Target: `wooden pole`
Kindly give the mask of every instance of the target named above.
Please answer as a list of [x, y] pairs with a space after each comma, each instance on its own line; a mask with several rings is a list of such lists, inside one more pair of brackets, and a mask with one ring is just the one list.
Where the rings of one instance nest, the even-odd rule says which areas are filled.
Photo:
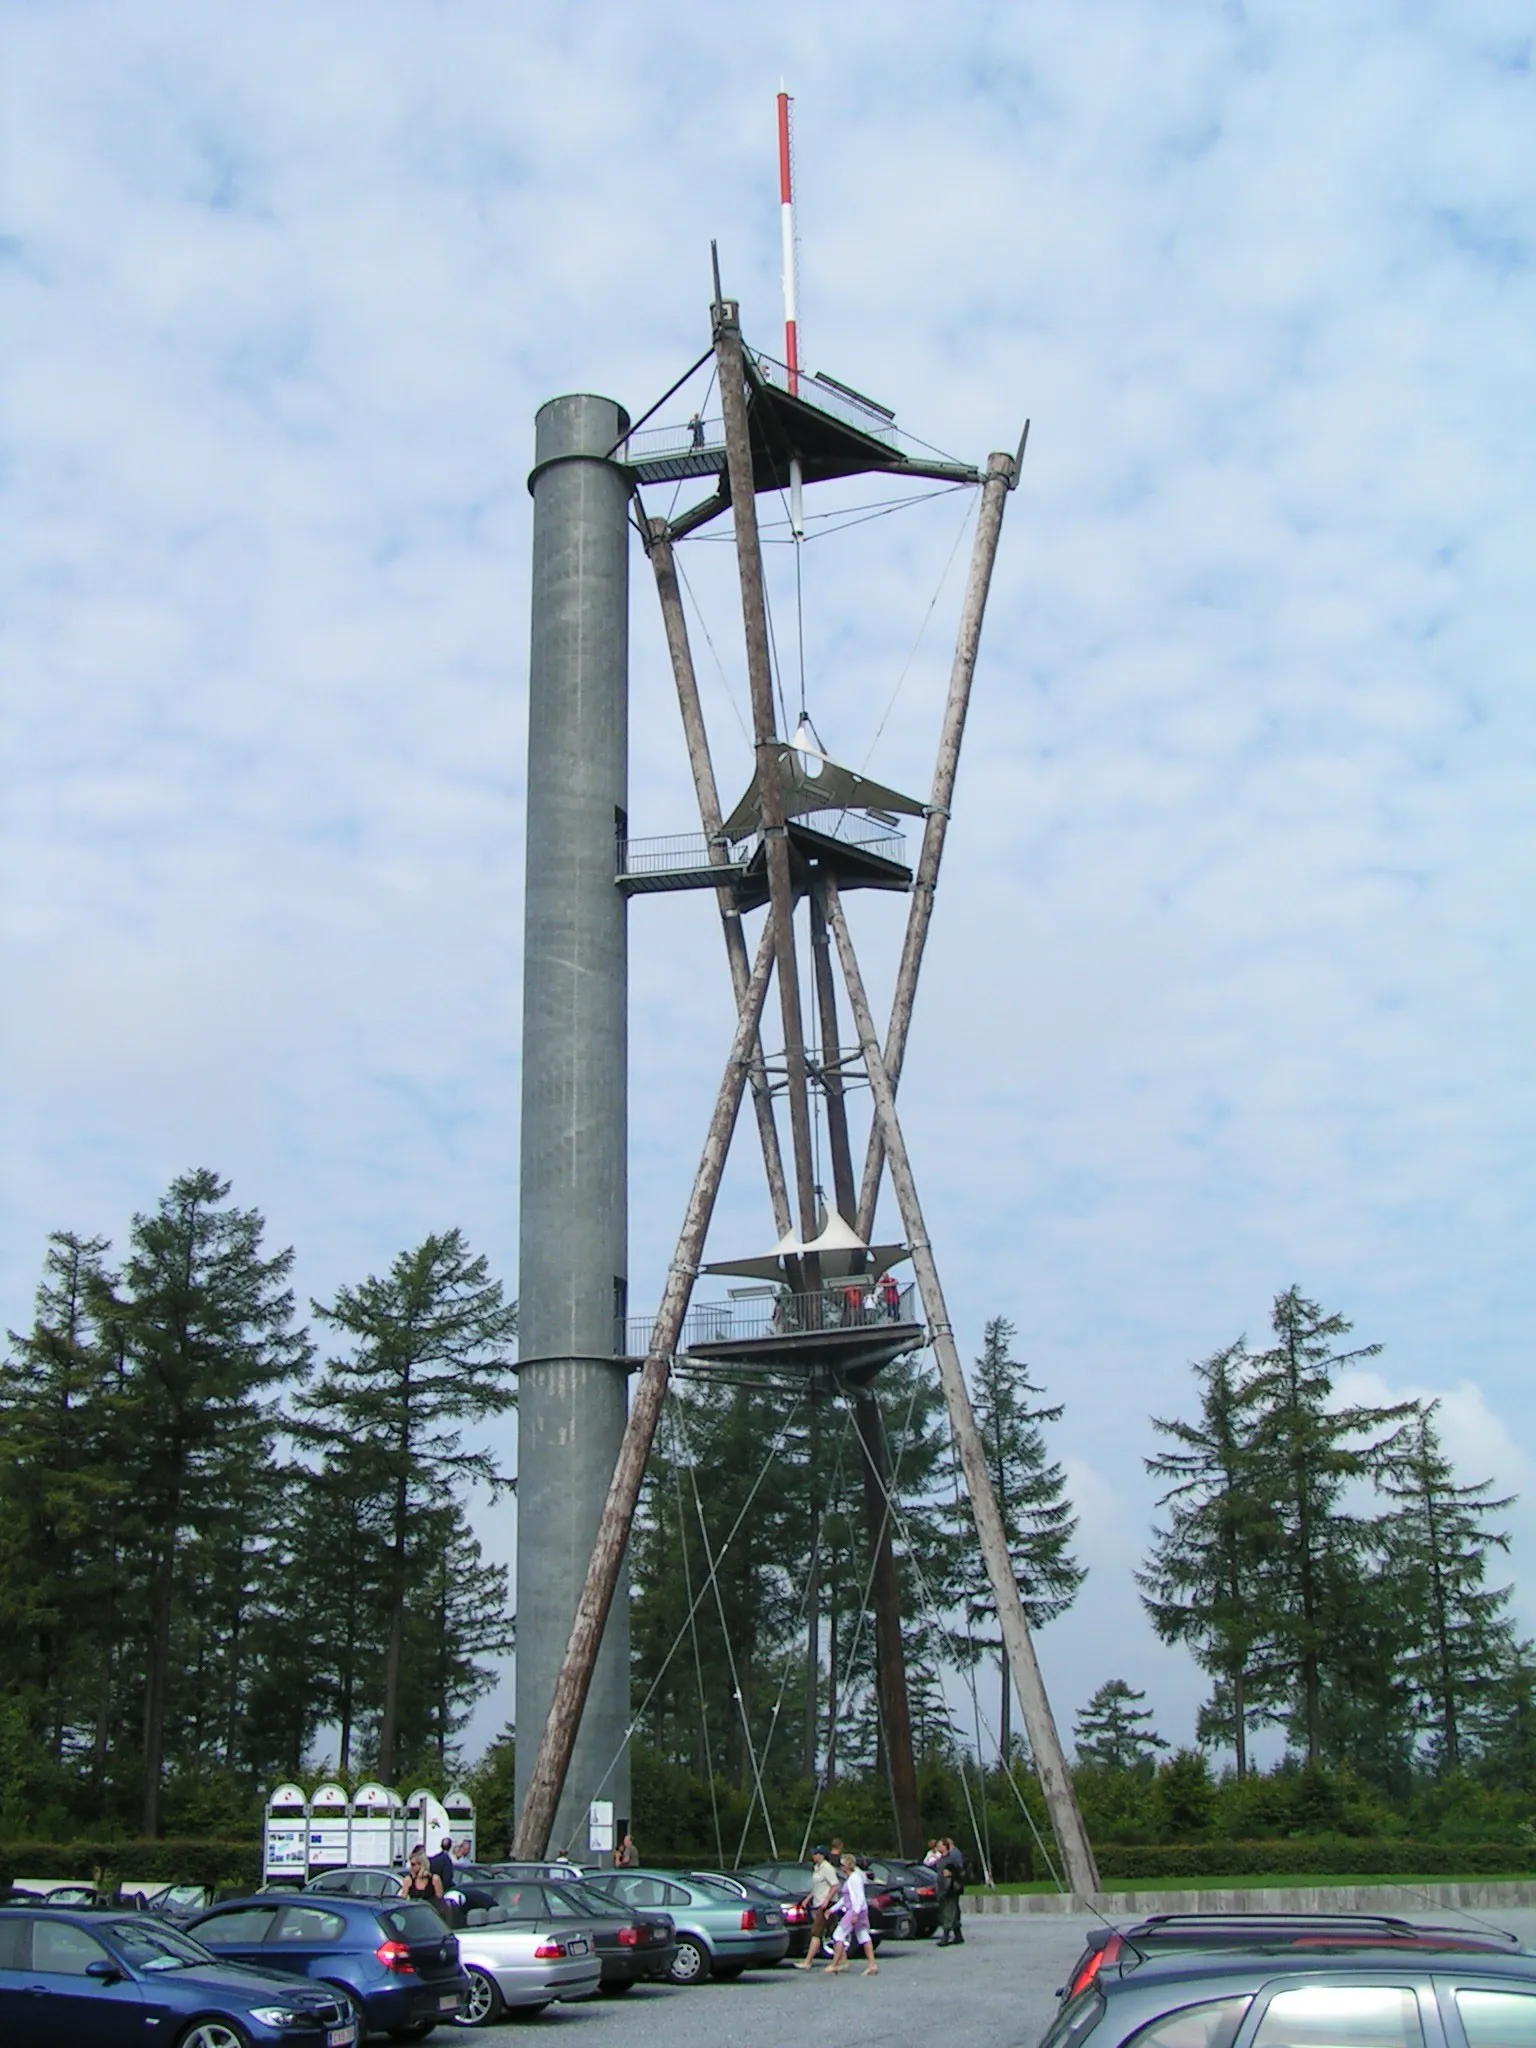
[[832, 1166], [835, 1204], [838, 1214], [852, 1227], [856, 1222], [857, 1210], [846, 1102], [841, 1068], [835, 982], [831, 960], [823, 897], [818, 884], [811, 892], [809, 902], [813, 973], [819, 1023], [821, 1084], [826, 1108], [829, 1152]]
[[871, 1592], [875, 1619], [876, 1672], [884, 1745], [890, 1774], [899, 1857], [917, 1859], [922, 1853], [921, 1813], [917, 1787], [900, 1606], [900, 1591], [893, 1545], [889, 1455], [883, 1414], [872, 1387], [860, 1387], [852, 1392], [851, 1403], [862, 1450], [864, 1513], [872, 1554]]
[[[785, 1044], [786, 1078], [801, 1229], [806, 1240], [818, 1234], [802, 1014], [793, 925], [794, 898], [779, 764], [780, 742], [776, 732], [762, 556], [755, 507], [755, 491], [739, 313], [736, 301], [722, 300], [713, 308], [714, 332], [742, 606], [753, 723], [757, 789], [764, 839], [772, 921], [778, 949], [776, 966]], [[814, 1287], [819, 1276], [807, 1276], [806, 1285]]]
[[1097, 1870], [1036, 1658], [980, 1436], [969, 1397], [896, 1108], [895, 1089], [885, 1063], [835, 880], [826, 883], [827, 915], [844, 974], [905, 1235], [909, 1243], [951, 1423], [975, 1519], [978, 1540], [997, 1608], [1002, 1637], [1035, 1765], [1072, 1894], [1084, 1898], [1100, 1890]]
[[[662, 612], [700, 815], [712, 864], [723, 865], [728, 855], [721, 835], [723, 820], [672, 546], [664, 520], [650, 519], [648, 545]], [[750, 1083], [777, 1239], [788, 1236], [792, 1223], [784, 1166], [759, 1035], [754, 1044]], [[722, 885], [716, 892], [727, 956], [739, 1013], [750, 979], [747, 946], [733, 889]]]
[[[982, 626], [1007, 496], [1017, 476], [1016, 458], [996, 451], [989, 456], [961, 616], [926, 821], [886, 1039], [884, 1065], [894, 1087], [899, 1086], [920, 969], [933, 910], [934, 894], [946, 836]], [[871, 1241], [885, 1152], [878, 1118], [869, 1133], [856, 1225], [865, 1242]]]
[[513, 1854], [517, 1859], [538, 1858], [545, 1853], [630, 1534], [636, 1504], [693, 1285], [740, 1106], [776, 950], [776, 932], [771, 918], [759, 947], [654, 1328], [619, 1452], [569, 1639], [515, 1830]]

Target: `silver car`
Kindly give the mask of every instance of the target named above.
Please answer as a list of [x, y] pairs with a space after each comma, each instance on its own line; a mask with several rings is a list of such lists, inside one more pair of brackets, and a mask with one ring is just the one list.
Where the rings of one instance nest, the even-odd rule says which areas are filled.
[[510, 2007], [532, 2014], [557, 2001], [570, 2002], [595, 1996], [600, 1988], [601, 1966], [594, 1932], [577, 1921], [510, 1921], [502, 1908], [470, 1910], [458, 1935], [460, 1962], [471, 1982], [467, 1998], [455, 2017], [459, 2026], [492, 2025]]

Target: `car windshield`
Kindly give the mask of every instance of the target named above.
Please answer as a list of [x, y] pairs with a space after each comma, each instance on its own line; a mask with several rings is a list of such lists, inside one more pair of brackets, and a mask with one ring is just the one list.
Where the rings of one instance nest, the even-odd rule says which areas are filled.
[[610, 1917], [622, 1909], [617, 1907], [612, 1897], [581, 1881], [566, 1881], [562, 1887], [562, 1894], [568, 1893], [574, 1902], [592, 1913]]
[[144, 1971], [162, 1971], [199, 1967], [214, 1960], [208, 1951], [187, 1935], [137, 1919], [108, 1922], [106, 1931], [128, 1961]]
[[692, 1888], [712, 1898], [728, 1901], [738, 1900], [742, 1895], [726, 1885], [704, 1877], [690, 1877], [687, 1881]]

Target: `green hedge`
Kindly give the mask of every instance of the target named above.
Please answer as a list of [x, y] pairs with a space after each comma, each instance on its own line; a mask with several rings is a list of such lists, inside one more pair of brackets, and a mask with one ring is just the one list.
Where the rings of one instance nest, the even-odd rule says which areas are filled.
[[260, 1881], [260, 1847], [254, 1840], [142, 1840], [0, 1843], [0, 1870], [17, 1877], [84, 1881], [93, 1879], [108, 1890], [125, 1879], [132, 1883], [197, 1883], [219, 1887], [259, 1885]]
[[1518, 1874], [1536, 1868], [1536, 1849], [1529, 1844], [1422, 1841], [1400, 1838], [1315, 1837], [1249, 1841], [1216, 1840], [1159, 1845], [1095, 1842], [1095, 1855], [1103, 1880], [1164, 1882], [1181, 1878], [1270, 1874], [1298, 1876], [1370, 1875], [1465, 1876]]

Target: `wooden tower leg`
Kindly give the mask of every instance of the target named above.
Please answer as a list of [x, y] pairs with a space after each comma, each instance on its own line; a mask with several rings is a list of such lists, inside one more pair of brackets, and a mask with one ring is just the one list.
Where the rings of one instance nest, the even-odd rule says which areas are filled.
[[513, 1854], [518, 1859], [539, 1858], [545, 1853], [629, 1537], [646, 1464], [655, 1431], [740, 1106], [775, 955], [777, 935], [771, 916], [759, 948], [651, 1339], [650, 1350], [636, 1390], [569, 1639], [515, 1831]]
[[[738, 307], [727, 299], [714, 307], [714, 333], [742, 606], [754, 736], [756, 782], [764, 837], [772, 923], [778, 937], [776, 966], [784, 1034], [788, 1099], [801, 1230], [807, 1240], [818, 1234], [801, 1002], [793, 929], [793, 891], [779, 761], [781, 743], [776, 731], [761, 548], [756, 516], [754, 478]], [[815, 1289], [820, 1275], [807, 1274], [803, 1285]]]
[[[894, 1088], [899, 1085], [919, 974], [932, 915], [936, 883], [943, 852], [983, 622], [1007, 496], [1017, 477], [1016, 458], [994, 451], [988, 461], [925, 826], [886, 1039], [884, 1062]], [[884, 1154], [881, 1127], [876, 1119], [869, 1135], [856, 1225], [865, 1242], [872, 1241]]]
[[897, 1112], [893, 1085], [885, 1063], [835, 881], [826, 884], [827, 915], [840, 959], [874, 1101], [874, 1111], [916, 1273], [945, 1397], [977, 1528], [978, 1540], [997, 1608], [1005, 1649], [1036, 1769], [1072, 1894], [1086, 1898], [1100, 1889], [1098, 1873], [1043, 1682], [1014, 1575], [1006, 1537], [964, 1377]]
[[[723, 864], [727, 855], [721, 836], [723, 818], [708, 743], [672, 547], [664, 520], [649, 521], [650, 557], [658, 591], [702, 825], [713, 864]], [[753, 1048], [754, 1060], [750, 1083], [777, 1239], [789, 1236], [792, 1223], [784, 1166], [759, 1036]], [[750, 972], [741, 916], [731, 889], [722, 886], [716, 893], [738, 1012], [746, 994]]]

